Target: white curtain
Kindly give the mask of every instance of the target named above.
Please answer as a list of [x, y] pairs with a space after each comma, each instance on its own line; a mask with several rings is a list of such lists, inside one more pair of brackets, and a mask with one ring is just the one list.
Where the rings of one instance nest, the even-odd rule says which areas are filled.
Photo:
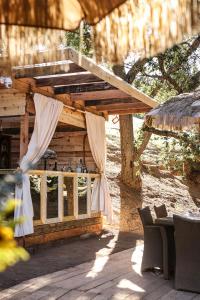
[[111, 223], [112, 221], [112, 205], [108, 187], [107, 179], [105, 174], [106, 154], [106, 145], [105, 124], [105, 120], [103, 117], [92, 114], [93, 113], [86, 112], [86, 121], [88, 137], [89, 142], [92, 154], [95, 162], [100, 172], [101, 176], [95, 180], [92, 192], [92, 210], [96, 210], [100, 209], [107, 218], [108, 222]]
[[29, 143], [27, 152], [22, 159], [20, 163], [20, 168], [22, 172], [22, 185], [16, 185], [15, 192], [15, 198], [21, 200], [21, 205], [15, 208], [14, 218], [17, 219], [24, 216], [24, 221], [21, 225], [16, 225], [15, 230], [15, 236], [17, 237], [27, 235], [33, 233], [33, 209], [31, 196], [29, 176], [26, 173], [29, 168], [38, 162], [48, 147], [51, 140], [55, 131], [60, 115], [63, 109], [63, 103], [50, 98], [39, 94], [35, 94], [34, 97], [35, 111], [36, 109], [35, 121], [33, 133], [31, 139]]

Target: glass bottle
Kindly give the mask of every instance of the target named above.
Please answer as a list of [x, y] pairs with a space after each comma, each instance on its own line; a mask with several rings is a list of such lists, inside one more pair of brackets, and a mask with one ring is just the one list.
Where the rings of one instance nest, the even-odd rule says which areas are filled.
[[56, 171], [57, 171], [57, 162], [56, 160], [54, 166], [53, 170]]
[[69, 162], [66, 167], [66, 171], [68, 172], [72, 172], [72, 170], [70, 162]]
[[80, 159], [80, 163], [77, 164], [76, 171], [77, 173], [81, 173], [82, 171], [81, 161]]

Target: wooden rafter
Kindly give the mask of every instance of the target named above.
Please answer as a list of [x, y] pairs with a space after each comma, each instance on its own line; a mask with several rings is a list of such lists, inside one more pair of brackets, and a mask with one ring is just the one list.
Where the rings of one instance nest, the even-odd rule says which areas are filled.
[[95, 100], [85, 101], [85, 106], [88, 107], [92, 106], [96, 106], [96, 107], [100, 105], [107, 105], [108, 108], [109, 106], [110, 105], [127, 103], [132, 104], [141, 104], [142, 106], [146, 105], [144, 104], [139, 101], [132, 98], [128, 98], [120, 99], [116, 98], [118, 99], [113, 98], [115, 99]]
[[113, 86], [108, 83], [104, 82], [94, 82], [90, 83], [79, 83], [71, 85], [72, 84], [59, 86], [54, 86], [54, 90], [55, 94], [72, 93], [70, 94], [77, 93], [90, 92], [90, 91], [94, 92], [95, 91], [105, 91], [117, 89], [117, 88]]
[[79, 83], [96, 82], [100, 82], [103, 80], [96, 76], [86, 71], [86, 72], [79, 73], [63, 74], [58, 75], [46, 76], [42, 78], [36, 77], [36, 84], [38, 87], [45, 86], [53, 86], [57, 85], [74, 84]]
[[13, 74], [15, 78], [21, 78], [42, 76], [56, 74], [62, 74], [80, 72], [85, 72], [85, 69], [84, 69], [76, 64], [68, 60], [57, 62], [39, 64], [33, 65], [26, 65], [25, 67], [21, 66], [15, 67], [13, 69]]
[[[146, 112], [151, 108], [157, 106], [157, 103], [150, 97], [141, 92], [115, 75], [79, 53], [73, 49], [67, 48], [62, 56], [65, 60], [58, 62], [50, 62], [46, 64], [36, 65], [32, 66], [16, 67], [14, 71], [15, 77], [19, 77], [15, 81], [15, 87], [26, 93], [35, 92], [54, 98], [69, 106], [72, 106], [77, 109], [88, 110], [98, 114], [101, 112], [111, 114], [113, 110], [123, 114], [124, 112], [129, 113], [140, 110], [142, 112]], [[28, 85], [23, 90], [24, 82]], [[31, 76], [32, 78], [26, 77]]]
[[114, 90], [108, 90], [98, 91], [79, 93], [75, 93], [71, 95], [71, 100], [75, 101], [80, 99], [84, 101], [96, 100], [109, 99], [122, 99], [130, 97], [129, 95], [117, 89], [112, 89]]
[[101, 112], [103, 111], [107, 111], [111, 112], [112, 111], [116, 111], [130, 109], [138, 109], [142, 110], [142, 109], [146, 110], [147, 108], [149, 111], [149, 107], [146, 105], [140, 102], [136, 103], [115, 103], [107, 105], [100, 105], [96, 106], [96, 110]]
[[89, 71], [103, 80], [109, 83], [124, 92], [146, 104], [152, 108], [156, 107], [157, 106], [157, 102], [150, 97], [138, 90], [115, 75], [107, 70], [106, 70], [100, 66], [96, 65], [91, 59], [84, 57], [86, 56], [81, 56], [81, 59], [79, 53], [73, 49], [69, 48], [68, 51], [68, 55], [69, 59], [80, 66]]
[[108, 111], [108, 114], [111, 115], [126, 115], [130, 114], [143, 113], [150, 111], [150, 108], [146, 108], [145, 110], [145, 108], [139, 109], [140, 108], [137, 108], [133, 109], [129, 109], [123, 110], [125, 109], [118, 110]]

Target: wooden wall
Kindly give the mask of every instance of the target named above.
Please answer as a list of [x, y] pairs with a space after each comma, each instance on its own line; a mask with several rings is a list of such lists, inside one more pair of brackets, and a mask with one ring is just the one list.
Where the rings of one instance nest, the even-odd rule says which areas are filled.
[[[57, 155], [58, 170], [62, 170], [63, 167], [70, 163], [72, 168], [75, 169], [80, 159], [84, 160], [84, 156], [85, 158], [86, 166], [89, 171], [96, 171], [96, 166], [91, 153], [89, 145], [87, 136], [87, 132], [79, 129], [73, 128], [73, 132], [68, 130], [72, 130], [72, 128], [66, 125], [65, 126], [62, 124], [57, 127], [57, 129], [49, 146], [49, 148], [55, 151]], [[11, 168], [16, 168], [18, 164], [20, 152], [19, 126], [20, 122], [15, 121], [14, 126], [16, 128], [8, 128], [7, 123], [10, 127], [10, 121], [6, 118], [7, 120], [3, 122], [3, 133], [11, 135]], [[47, 163], [48, 169], [52, 169], [54, 167], [55, 161], [54, 159], [49, 159]], [[41, 160], [36, 168], [39, 169], [43, 169], [44, 164]], [[32, 129], [30, 128], [29, 140], [30, 140], [31, 134]], [[33, 124], [33, 120], [31, 120], [31, 124]]]

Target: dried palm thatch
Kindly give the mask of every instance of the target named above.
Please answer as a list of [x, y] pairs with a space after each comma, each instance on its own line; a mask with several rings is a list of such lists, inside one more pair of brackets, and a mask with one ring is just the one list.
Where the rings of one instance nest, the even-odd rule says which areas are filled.
[[58, 56], [60, 52], [54, 51], [47, 52], [49, 49], [54, 50], [58, 49], [63, 43], [63, 35], [66, 30], [74, 30], [79, 26], [81, 19], [94, 26], [94, 42], [96, 57], [98, 61], [103, 60], [113, 63], [120, 62], [125, 58], [130, 51], [136, 51], [145, 56], [149, 56], [162, 51], [176, 43], [180, 42], [185, 34], [189, 35], [200, 31], [200, 0], [120, 0], [58, 0], [0, 0], [0, 66], [6, 67], [11, 65], [22, 64], [28, 64], [53, 60], [58, 60]]
[[151, 126], [163, 130], [171, 130], [180, 131], [194, 128], [195, 126], [197, 130], [200, 130], [200, 89], [198, 89], [191, 93], [187, 93], [181, 94], [172, 98], [156, 108], [150, 111], [146, 116], [146, 122], [147, 124], [151, 123]]
[[122, 61], [130, 51], [137, 52], [144, 57], [152, 56], [158, 53], [162, 52], [183, 40], [185, 35], [189, 35], [200, 32], [200, 0], [169, 0], [165, 1], [161, 0], [127, 0], [126, 2], [117, 8], [94, 27], [94, 40], [97, 59], [107, 58], [110, 62], [115, 63]]
[[65, 30], [75, 30], [78, 26], [83, 18], [90, 24], [95, 24], [116, 7], [126, 0], [105, 0], [101, 1], [95, 0], [38, 0], [0, 0], [0, 75], [7, 75], [11, 73], [11, 67], [16, 65], [33, 64], [52, 61], [57, 61], [65, 59], [64, 54], [64, 40]]

